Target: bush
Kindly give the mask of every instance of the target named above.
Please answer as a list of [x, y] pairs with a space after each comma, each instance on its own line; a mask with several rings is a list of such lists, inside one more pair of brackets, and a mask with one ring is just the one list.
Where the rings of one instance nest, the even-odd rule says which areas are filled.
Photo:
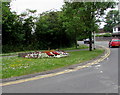
[[35, 46], [31, 45], [26, 46], [20, 45], [15, 45], [17, 46], [11, 45], [3, 45], [2, 48], [2, 53], [7, 53], [16, 52], [30, 50], [36, 50], [37, 48]]
[[104, 37], [112, 37], [112, 34], [108, 33], [107, 33], [102, 36]]
[[108, 33], [100, 35], [96, 35], [96, 37], [112, 37], [112, 34]]

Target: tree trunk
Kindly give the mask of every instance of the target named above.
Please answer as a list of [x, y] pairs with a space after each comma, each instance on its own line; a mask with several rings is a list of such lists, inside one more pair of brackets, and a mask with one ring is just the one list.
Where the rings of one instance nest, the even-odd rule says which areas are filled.
[[75, 40], [76, 44], [75, 42], [76, 46], [75, 44], [77, 50], [77, 39]]
[[89, 42], [90, 40], [89, 45], [89, 51], [92, 51], [92, 32], [90, 30], [89, 35]]
[[77, 30], [76, 28], [75, 35], [75, 46], [77, 50]]

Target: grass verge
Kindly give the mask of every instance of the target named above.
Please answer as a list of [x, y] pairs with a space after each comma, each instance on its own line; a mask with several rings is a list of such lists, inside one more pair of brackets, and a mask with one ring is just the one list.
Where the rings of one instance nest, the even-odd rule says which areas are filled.
[[63, 58], [51, 58], [35, 59], [30, 59], [18, 57], [4, 57], [2, 60], [2, 78], [8, 78], [18, 76], [29, 74], [38, 73], [36, 72], [41, 72], [49, 70], [52, 70], [58, 68], [64, 67], [75, 64], [81, 63], [92, 59], [95, 58], [100, 55], [105, 51], [101, 49], [96, 49], [98, 50], [90, 51], [87, 50], [83, 51], [79, 51], [69, 52], [70, 56]]
[[[18, 53], [33, 52], [35, 51], [32, 50], [30, 51], [24, 51], [16, 52], [8, 53], [4, 53], [0, 54], [0, 56], [11, 56], [18, 55]], [[78, 49], [87, 49], [89, 47], [85, 45], [81, 45], [76, 48]], [[60, 48], [60, 50], [71, 50], [76, 49], [75, 46], [74, 47], [68, 48]], [[37, 51], [47, 51], [45, 50], [34, 50]]]

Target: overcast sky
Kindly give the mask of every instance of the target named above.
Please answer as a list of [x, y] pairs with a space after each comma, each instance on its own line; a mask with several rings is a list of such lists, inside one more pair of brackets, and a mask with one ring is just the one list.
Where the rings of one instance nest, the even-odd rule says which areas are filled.
[[51, 10], [52, 9], [60, 10], [60, 8], [62, 8], [63, 3], [64, 5], [64, 0], [12, 0], [11, 7], [12, 11], [14, 11], [18, 13], [19, 15], [22, 11], [23, 12], [27, 9], [37, 10], [37, 13], [40, 13]]
[[51, 9], [55, 9], [59, 11], [60, 9], [60, 7], [61, 9], [63, 4], [64, 4], [63, 0], [12, 0], [11, 7], [12, 11], [14, 11], [18, 13], [19, 15], [22, 11], [23, 12], [27, 9], [37, 10], [37, 13], [40, 13], [51, 10]]
[[[17, 12], [17, 14], [21, 14], [23, 12], [27, 10], [25, 9], [37, 10], [37, 14], [39, 14], [43, 12], [48, 11], [52, 9], [54, 9], [59, 11], [61, 9], [63, 4], [64, 4], [64, 0], [12, 0], [11, 5], [11, 10]], [[103, 27], [105, 23], [102, 23], [101, 28]]]

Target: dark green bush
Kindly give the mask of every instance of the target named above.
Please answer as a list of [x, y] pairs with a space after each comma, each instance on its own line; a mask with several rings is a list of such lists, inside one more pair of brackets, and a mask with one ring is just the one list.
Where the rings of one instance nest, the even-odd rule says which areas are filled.
[[100, 35], [96, 35], [96, 37], [112, 37], [112, 34], [108, 33]]
[[113, 35], [111, 34], [107, 33], [102, 36], [104, 37], [111, 37]]

